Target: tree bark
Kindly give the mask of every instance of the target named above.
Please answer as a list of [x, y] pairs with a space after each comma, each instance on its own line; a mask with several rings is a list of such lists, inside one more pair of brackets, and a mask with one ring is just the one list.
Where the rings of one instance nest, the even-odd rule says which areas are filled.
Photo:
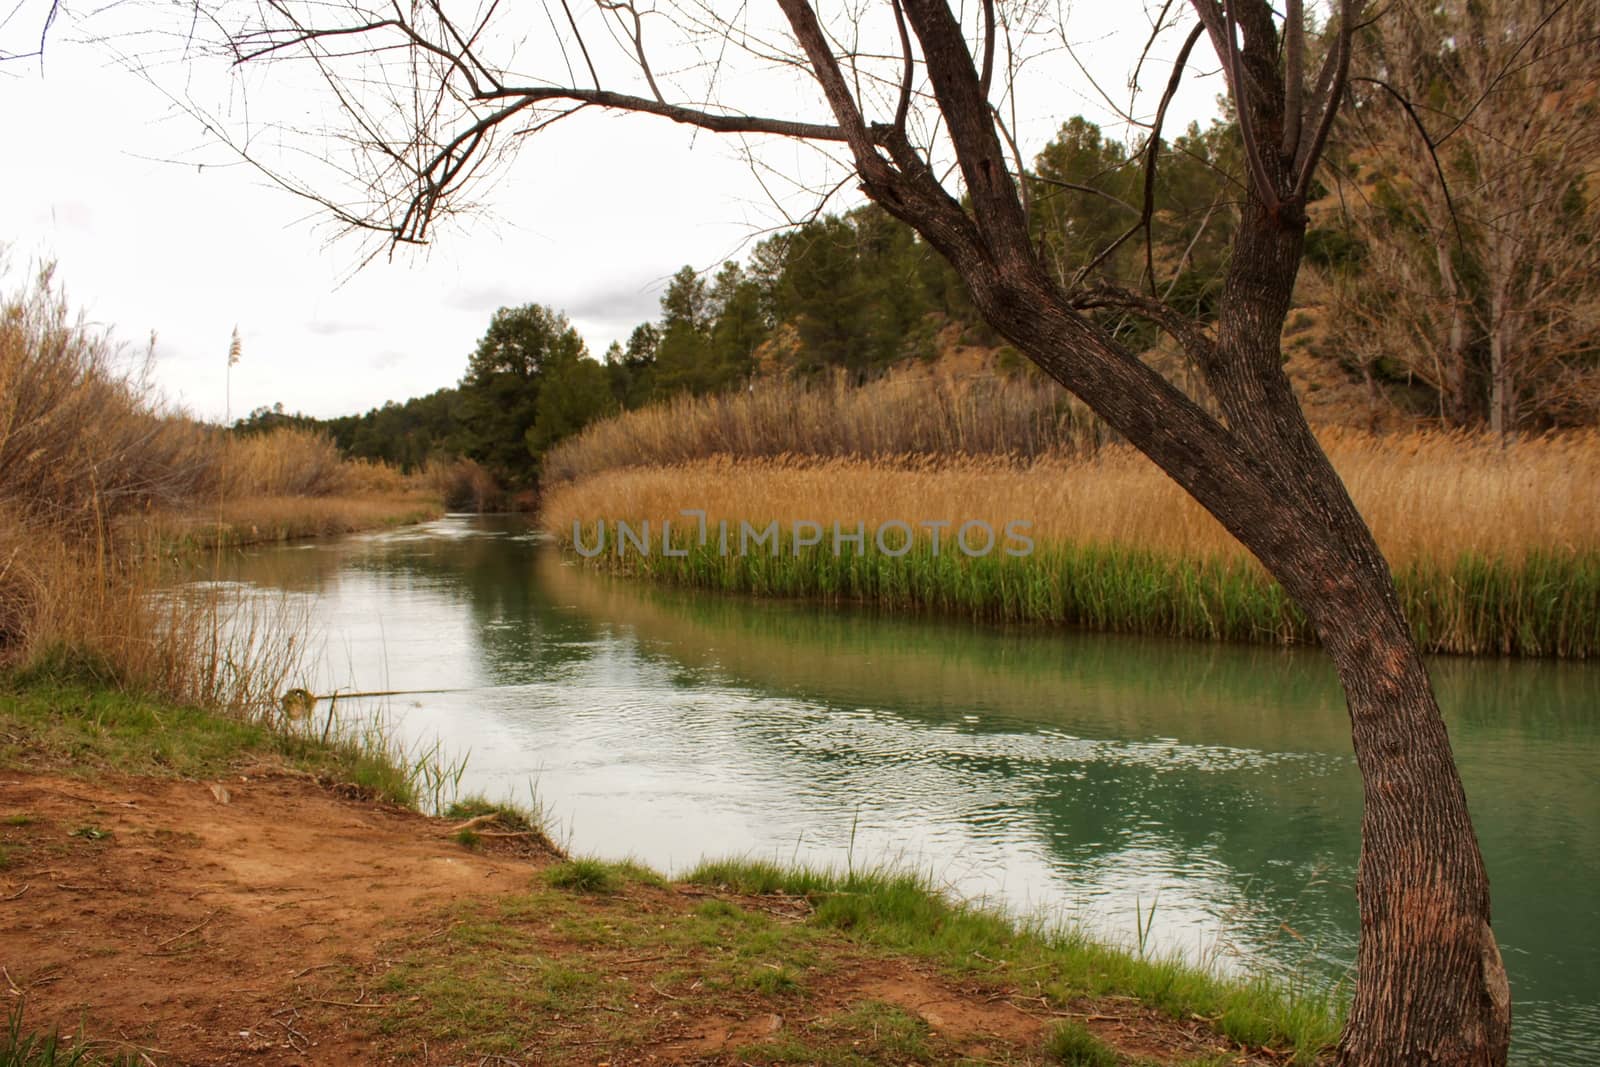
[[1031, 279], [968, 261], [964, 269], [983, 313], [1007, 339], [1079, 396], [1197, 498], [1254, 554], [1311, 618], [1345, 689], [1364, 795], [1361, 853], [1357, 889], [1362, 921], [1355, 998], [1339, 1047], [1339, 1063], [1362, 1067], [1504, 1064], [1510, 1033], [1510, 990], [1490, 924], [1488, 882], [1445, 728], [1424, 663], [1410, 634], [1386, 561], [1303, 416], [1282, 366], [1280, 340], [1300, 258], [1304, 222], [1273, 216], [1254, 201], [1246, 205], [1223, 298], [1216, 348], [1206, 368], [1208, 384], [1222, 407], [1241, 470], [1230, 468], [1183, 416], [1182, 405], [1098, 380], [1082, 350], [1103, 341], [1074, 331], [1067, 312]]
[[1253, 201], [1245, 206], [1221, 305], [1218, 345], [1212, 383], [1230, 425], [1257, 454], [1274, 457], [1275, 499], [1291, 513], [1284, 521], [1306, 539], [1286, 552], [1258, 542], [1250, 530], [1235, 531], [1312, 620], [1345, 690], [1364, 796], [1361, 856], [1357, 884], [1361, 924], [1354, 1003], [1339, 1047], [1340, 1063], [1354, 1065], [1503, 1064], [1510, 1036], [1510, 991], [1490, 924], [1488, 881], [1444, 724], [1427, 672], [1401, 608], [1389, 566], [1305, 420], [1282, 367], [1280, 338], [1302, 252], [1304, 220], [1275, 216]]

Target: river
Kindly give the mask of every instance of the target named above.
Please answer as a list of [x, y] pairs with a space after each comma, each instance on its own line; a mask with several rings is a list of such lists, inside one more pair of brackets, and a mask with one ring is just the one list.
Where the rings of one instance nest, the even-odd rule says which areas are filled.
[[[1357, 934], [1353, 888], [1361, 793], [1341, 695], [1330, 667], [1318, 651], [1197, 644], [917, 619], [657, 588], [571, 565], [517, 519], [453, 517], [409, 530], [245, 551], [221, 576], [293, 603], [319, 640], [314, 689], [436, 691], [374, 701], [407, 740], [468, 756], [465, 790], [526, 802], [532, 789], [573, 851], [682, 871], [704, 857], [743, 855], [826, 864], [897, 863], [921, 868], [956, 893], [1054, 920], [1082, 923], [1103, 939], [1286, 976], [1347, 982]], [[1494, 886], [1496, 928], [1512, 979], [1516, 1063], [1600, 1064], [1600, 668], [1584, 664], [1448, 659], [1431, 664]]]

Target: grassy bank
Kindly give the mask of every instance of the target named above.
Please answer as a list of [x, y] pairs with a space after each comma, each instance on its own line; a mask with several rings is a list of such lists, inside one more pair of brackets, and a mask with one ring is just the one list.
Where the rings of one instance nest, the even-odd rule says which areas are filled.
[[[576, 522], [593, 549], [600, 519], [608, 522], [609, 540], [594, 564], [670, 582], [763, 595], [865, 602], [889, 609], [956, 613], [987, 620], [1057, 623], [1118, 632], [1287, 643], [1314, 639], [1305, 620], [1251, 558], [1210, 517], [1145, 460], [1129, 450], [1108, 448], [1080, 457], [1049, 457], [1026, 463], [992, 458], [874, 460], [707, 460], [670, 466], [607, 468], [546, 491], [545, 528], [570, 545]], [[1589, 487], [1600, 478], [1600, 438], [1592, 434], [1526, 441], [1505, 448], [1480, 439], [1435, 433], [1383, 438], [1340, 432], [1324, 443], [1389, 558], [1418, 639], [1429, 651], [1584, 657], [1600, 654], [1600, 499]], [[796, 550], [787, 531], [779, 554], [737, 551], [741, 521], [760, 529], [773, 520], [789, 532], [802, 520], [822, 527], [821, 544]], [[957, 530], [978, 519], [997, 532], [996, 547], [982, 558], [970, 558], [951, 545]], [[921, 535], [903, 557], [876, 550], [873, 531], [899, 520]], [[654, 552], [618, 551], [617, 520], [651, 523]], [[1005, 527], [1020, 519], [1035, 547], [1028, 556], [1006, 555]], [[713, 536], [704, 548], [686, 536], [696, 521], [679, 515], [686, 507], [707, 511]], [[684, 557], [662, 555], [659, 541], [664, 521], [690, 550]], [[865, 552], [845, 541], [833, 552], [834, 523], [847, 534], [865, 526]], [[724, 556], [716, 534], [718, 520], [729, 520], [735, 548]], [[938, 553], [923, 522], [947, 522]], [[889, 534], [887, 543], [898, 551], [902, 534]]]
[[[396, 1010], [386, 1029], [464, 1043], [469, 1054], [544, 1063], [580, 1059], [582, 1045], [651, 1050], [669, 1024], [661, 1017], [741, 1016], [765, 1020], [694, 1063], [833, 1065], [976, 1063], [1099, 1065], [1313, 1063], [1338, 1035], [1337, 999], [1323, 989], [1227, 978], [1178, 961], [1108, 948], [1074, 930], [1031, 926], [984, 907], [952, 901], [919, 875], [895, 871], [828, 872], [742, 860], [706, 862], [675, 883], [637, 865], [578, 859], [548, 867], [525, 894], [468, 903], [446, 913], [443, 937], [386, 948], [400, 961], [377, 981], [377, 1001]], [[992, 1031], [986, 1046], [975, 1049], [955, 1036], [951, 1018], [962, 1005], [984, 1005], [1024, 1026], [1011, 1043]], [[1198, 1021], [1204, 1037], [1190, 1045], [1178, 1032]], [[551, 1033], [553, 1018], [571, 1026], [563, 1036]], [[984, 1021], [1001, 1032], [1011, 1029], [1001, 1017]], [[551, 939], [563, 941], [566, 951], [551, 952]]]
[[59, 677], [47, 671], [0, 676], [0, 768], [97, 778], [108, 774], [216, 778], [248, 765], [270, 762], [356, 787], [375, 799], [413, 807], [432, 799], [434, 783], [447, 774], [433, 753], [407, 753], [381, 727], [367, 724], [321, 732], [275, 724], [271, 716], [227, 715], [170, 702], [155, 695], [102, 688], [91, 678]]
[[[350, 1062], [415, 1057], [426, 1047], [442, 1062], [588, 1063], [682, 1057], [690, 1034], [714, 1033], [695, 1062], [836, 1065], [961, 1063], [1179, 1065], [1312, 1062], [1337, 1034], [1339, 997], [1320, 987], [1227, 977], [1173, 959], [1100, 945], [1077, 929], [1024, 922], [944, 895], [923, 876], [896, 870], [822, 871], [743, 860], [706, 862], [674, 882], [637, 864], [488, 851], [538, 825], [536, 819], [477, 801], [458, 801], [445, 819], [374, 822], [352, 808], [326, 811], [332, 783], [355, 783], [332, 794], [424, 806], [427, 787], [397, 750], [366, 735], [333, 737], [267, 720], [251, 721], [50, 676], [0, 678], [0, 767], [15, 785], [69, 806], [86, 792], [89, 808], [5, 810], [0, 889], [43, 908], [56, 880], [99, 884], [126, 875], [128, 893], [188, 910], [129, 918], [130, 950], [103, 944], [78, 971], [52, 972], [11, 1047], [65, 1024], [89, 1034], [119, 1032], [99, 1006], [119, 1001], [118, 976], [131, 966], [159, 967], [170, 944], [185, 975], [217, 969], [241, 986], [280, 983], [295, 1026], [314, 1037], [338, 1026], [338, 1055]], [[412, 910], [371, 907], [383, 862], [344, 856], [356, 873], [337, 883], [317, 880], [326, 858], [280, 855], [270, 824], [316, 834], [308, 813], [360, 828], [354, 841], [379, 857], [421, 846], [432, 858], [442, 904]], [[356, 951], [334, 939], [325, 950], [298, 949], [287, 971], [265, 935], [228, 909], [302, 926], [312, 917], [295, 907], [259, 907], [260, 893], [231, 885], [236, 872], [270, 871], [278, 901], [283, 868], [306, 867], [313, 899], [342, 927], [367, 914]], [[130, 901], [96, 895], [106, 913], [87, 912], [69, 891], [59, 925], [37, 936], [89, 945]], [[137, 1045], [171, 1049], [174, 1036], [237, 1028], [192, 1026], [192, 1004], [174, 997], [152, 1009], [141, 995], [130, 1011], [160, 1013], [166, 1030], [135, 1029]], [[246, 864], [239, 868], [205, 832], [225, 815]], [[207, 871], [207, 910], [196, 912], [189, 863]], [[219, 808], [193, 780], [227, 783], [236, 796]], [[68, 1018], [46, 1011], [52, 996], [79, 1005]], [[274, 781], [269, 800], [251, 807], [256, 782]], [[110, 785], [136, 804], [96, 799]], [[29, 989], [31, 969], [12, 967], [19, 988]], [[227, 939], [208, 951], [201, 927]]]
[[260, 495], [225, 500], [215, 507], [145, 516], [122, 525], [119, 538], [136, 550], [163, 555], [185, 555], [217, 548], [230, 548], [370, 531], [429, 521], [445, 513], [440, 500], [425, 491], [404, 491], [319, 497]]

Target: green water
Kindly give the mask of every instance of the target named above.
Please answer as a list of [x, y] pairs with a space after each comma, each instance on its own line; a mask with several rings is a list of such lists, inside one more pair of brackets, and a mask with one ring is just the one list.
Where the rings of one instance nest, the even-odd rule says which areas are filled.
[[[1132, 944], [1143, 917], [1151, 945], [1240, 966], [1346, 980], [1355, 942], [1354, 871], [1361, 800], [1342, 699], [1320, 654], [978, 627], [658, 589], [577, 569], [510, 520], [453, 518], [413, 530], [248, 553], [231, 576], [256, 588], [288, 591], [326, 641], [317, 689], [457, 689], [385, 702], [406, 736], [470, 754], [467, 788], [525, 799], [532, 784], [575, 850], [681, 870], [704, 856], [744, 854], [827, 863], [892, 861], [923, 867], [959, 893], [1086, 924], [1104, 938]], [[1600, 1063], [1600, 779], [1600, 669], [1580, 664], [1442, 660], [1432, 665], [1493, 882], [1496, 923], [1516, 997], [1515, 1059], [1525, 1063]]]

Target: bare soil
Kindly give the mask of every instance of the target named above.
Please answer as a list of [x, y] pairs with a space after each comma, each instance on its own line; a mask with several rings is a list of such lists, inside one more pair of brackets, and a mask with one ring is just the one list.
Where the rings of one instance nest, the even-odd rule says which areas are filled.
[[[632, 885], [606, 897], [571, 896], [560, 918], [517, 913], [541, 953], [625, 983], [625, 993], [581, 1010], [555, 1013], [523, 1047], [485, 1054], [482, 1029], [496, 1024], [461, 1010], [447, 1026], [385, 975], [446, 942], [475, 905], [490, 910], [527, 895], [555, 856], [524, 838], [486, 839], [475, 849], [456, 842], [448, 823], [368, 800], [296, 772], [263, 768], [214, 782], [129, 778], [96, 781], [0, 772], [0, 1002], [24, 1001], [27, 1029], [56, 1026], [97, 1042], [98, 1051], [156, 1065], [430, 1063], [736, 1064], [764, 1048], [759, 1062], [806, 1062], [805, 1044], [821, 1032], [832, 1036], [818, 1062], [847, 1062], [853, 1046], [867, 1062], [1041, 1063], [1046, 1032], [1065, 1016], [1080, 1020], [1132, 1062], [1175, 1063], [1226, 1053], [1226, 1062], [1267, 1062], [1232, 1051], [1200, 1022], [1175, 1022], [1124, 999], [1056, 1006], [1031, 998], [1025, 984], [968, 988], [921, 962], [873, 954], [829, 934], [817, 946], [828, 958], [800, 996], [724, 987], [705, 992], [683, 968], [701, 957], [662, 950], [636, 954], [573, 932], [625, 916], [666, 929], [715, 896], [796, 924], [805, 922], [804, 904], [727, 896], [692, 887]], [[896, 1054], [873, 1034], [832, 1023], [866, 1004], [898, 1008], [925, 1029], [926, 1044]], [[772, 1051], [793, 1036], [787, 1060]]]

